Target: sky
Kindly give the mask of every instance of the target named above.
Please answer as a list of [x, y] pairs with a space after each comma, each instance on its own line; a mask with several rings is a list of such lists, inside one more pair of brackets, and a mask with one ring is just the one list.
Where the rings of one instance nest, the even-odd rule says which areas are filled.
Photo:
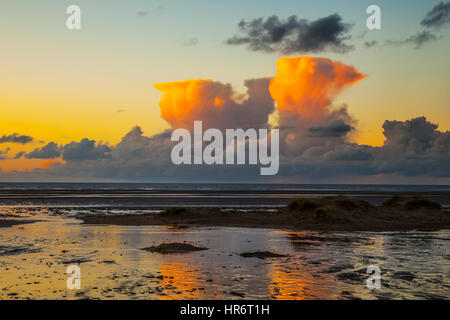
[[[365, 78], [332, 95], [329, 108], [347, 105], [345, 116], [352, 129], [343, 139], [349, 145], [368, 145], [376, 150], [386, 145], [387, 136], [382, 132], [385, 121], [407, 121], [425, 116], [427, 124], [438, 124], [437, 130], [443, 134], [450, 129], [449, 107], [450, 103], [450, 44], [447, 2], [442, 2], [443, 19], [436, 24], [426, 25], [420, 22], [441, 2], [416, 0], [368, 1], [355, 0], [343, 1], [255, 1], [180, 1], [112, 0], [82, 1], [18, 1], [5, 0], [0, 11], [0, 35], [3, 42], [0, 59], [0, 136], [31, 136], [33, 141], [24, 143], [6, 142], [0, 143], [0, 165], [5, 180], [49, 178], [40, 169], [52, 169], [54, 162], [66, 163], [68, 171], [70, 159], [61, 153], [55, 158], [34, 158], [30, 153], [51, 143], [62, 146], [88, 139], [95, 141], [95, 146], [107, 145], [113, 150], [138, 125], [143, 137], [151, 137], [174, 127], [162, 114], [160, 103], [164, 92], [155, 88], [156, 84], [191, 79], [212, 79], [214, 83], [230, 84], [235, 93], [246, 93], [246, 79], [274, 77], [277, 73], [277, 61], [283, 57], [315, 56], [353, 67]], [[266, 19], [275, 15], [283, 22], [292, 15], [310, 22], [336, 13], [348, 29], [339, 40], [354, 48], [340, 52], [327, 44], [323, 48], [304, 48], [267, 50], [250, 48], [244, 33], [238, 25], [241, 20]], [[410, 179], [410, 175], [393, 171], [387, 181], [449, 183], [448, 167], [444, 167], [444, 172]], [[375, 3], [381, 7], [382, 30], [368, 30], [366, 26], [366, 7]], [[66, 7], [75, 3], [81, 8], [82, 30], [66, 29]], [[432, 37], [420, 44], [413, 36], [425, 31]], [[386, 174], [370, 170], [359, 182], [373, 181], [366, 177]], [[109, 166], [104, 163], [93, 164], [91, 158], [89, 164], [77, 161], [77, 166]], [[88, 171], [86, 179], [109, 179], [108, 174], [97, 177]], [[240, 44], [231, 44], [226, 41], [235, 37], [245, 41]], [[303, 180], [300, 173], [299, 181], [316, 180], [312, 175]], [[21, 175], [21, 171], [32, 172], [32, 176]], [[322, 121], [337, 120], [323, 116]], [[125, 175], [111, 179], [129, 179]], [[449, 147], [444, 137], [443, 149]], [[342, 179], [340, 172], [333, 181]], [[317, 127], [324, 124], [308, 123]], [[448, 161], [448, 152], [442, 156]]]

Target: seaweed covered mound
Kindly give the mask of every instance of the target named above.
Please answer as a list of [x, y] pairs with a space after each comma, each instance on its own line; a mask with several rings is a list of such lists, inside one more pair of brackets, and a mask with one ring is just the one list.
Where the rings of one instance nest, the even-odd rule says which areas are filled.
[[[222, 210], [218, 208], [195, 207], [187, 208], [171, 208], [157, 214], [153, 214], [109, 216], [81, 216], [85, 223], [96, 224], [136, 225], [163, 225], [174, 229], [199, 226], [210, 226], [256, 228], [339, 231], [377, 231], [450, 229], [450, 214], [439, 209], [439, 205], [424, 198], [408, 196], [390, 198], [383, 206], [376, 206], [366, 201], [353, 197], [336, 196], [336, 197], [301, 198], [291, 201], [287, 206], [274, 211], [260, 210], [256, 209], [244, 212], [237, 210]], [[158, 247], [147, 248], [146, 250], [156, 252], [178, 252], [172, 248]], [[189, 251], [187, 247], [179, 252]]]
[[289, 213], [293, 214], [302, 221], [305, 222], [309, 220], [312, 222], [324, 222], [341, 224], [342, 223], [351, 222], [372, 211], [376, 210], [376, 207], [366, 201], [345, 197], [325, 197], [323, 198], [310, 198], [306, 199], [302, 198], [293, 200], [286, 208]]
[[348, 197], [339, 196], [337, 197], [309, 198], [302, 198], [296, 199], [292, 201], [288, 204], [287, 209], [291, 211], [301, 211], [316, 210], [320, 208], [325, 208], [337, 210], [356, 211], [364, 212], [375, 207], [367, 201]]
[[441, 208], [440, 204], [437, 203], [420, 196], [403, 196], [395, 195], [383, 203], [383, 207], [388, 208], [392, 208], [408, 210], [426, 209], [435, 210], [440, 210]]
[[285, 214], [295, 218], [297, 227], [302, 229], [339, 230], [402, 230], [448, 228], [450, 225], [450, 216], [444, 212], [440, 210], [440, 205], [424, 198], [415, 196], [394, 196], [388, 200], [381, 206], [375, 206], [366, 201], [349, 197], [340, 197], [306, 198], [294, 199], [287, 207], [283, 209]]

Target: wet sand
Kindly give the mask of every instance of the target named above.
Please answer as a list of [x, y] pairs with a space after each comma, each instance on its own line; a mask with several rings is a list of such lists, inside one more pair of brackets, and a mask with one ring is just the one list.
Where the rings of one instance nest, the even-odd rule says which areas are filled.
[[[427, 201], [426, 206], [410, 207], [423, 202], [409, 202], [410, 198], [392, 202], [387, 206], [377, 206], [361, 200], [337, 197], [300, 199], [283, 208], [225, 209], [221, 208], [87, 207], [44, 207], [32, 206], [0, 207], [0, 214], [5, 227], [0, 229], [0, 299], [7, 299], [450, 299], [450, 290], [448, 241], [450, 241], [449, 214], [435, 208]], [[368, 265], [380, 266], [382, 274], [381, 289], [371, 290], [366, 287]], [[67, 267], [76, 265], [81, 269], [81, 290], [67, 289]]]
[[[3, 208], [3, 213], [41, 220], [39, 222], [0, 229], [0, 298], [5, 299], [418, 299], [449, 299], [449, 261], [448, 251], [449, 231], [421, 232], [305, 232], [256, 228], [200, 227], [89, 225], [63, 212], [56, 214], [47, 208]], [[370, 264], [379, 266], [382, 273], [381, 289], [371, 291], [365, 286], [368, 275], [366, 269]], [[77, 265], [81, 271], [81, 290], [70, 290], [65, 286], [68, 278], [67, 267]], [[179, 244], [187, 243], [206, 250], [171, 253], [145, 250], [145, 248], [163, 248], [166, 243], [178, 243], [176, 249], [193, 249]]]

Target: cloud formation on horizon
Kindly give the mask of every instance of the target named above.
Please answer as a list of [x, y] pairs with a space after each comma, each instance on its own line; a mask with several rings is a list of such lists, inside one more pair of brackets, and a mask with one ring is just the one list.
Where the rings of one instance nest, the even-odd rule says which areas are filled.
[[[349, 177], [361, 177], [390, 176], [401, 181], [426, 177], [430, 182], [450, 178], [450, 131], [440, 132], [438, 126], [421, 117], [403, 121], [385, 121], [382, 128], [386, 140], [383, 146], [375, 147], [349, 142], [347, 135], [355, 129], [357, 121], [350, 116], [346, 106], [335, 106], [333, 102], [336, 96], [364, 79], [365, 75], [353, 67], [330, 59], [307, 56], [303, 57], [280, 58], [277, 63], [277, 73], [273, 78], [251, 79], [246, 81], [247, 94], [237, 94], [230, 85], [210, 80], [190, 80], [158, 84], [154, 87], [163, 92], [160, 102], [161, 116], [170, 124], [171, 129], [152, 136], [145, 136], [141, 128], [137, 126], [131, 129], [115, 147], [86, 138], [80, 141], [59, 146], [53, 142], [25, 154], [25, 158], [53, 159], [60, 158], [66, 162], [51, 161], [46, 168], [37, 169], [32, 172], [10, 173], [0, 172], [2, 179], [17, 178], [32, 180], [71, 178], [130, 180], [169, 182], [182, 181], [239, 182], [262, 181], [271, 182], [273, 178], [291, 182], [348, 181]], [[280, 171], [276, 177], [260, 177], [258, 166], [208, 165], [199, 166], [191, 165], [177, 166], [171, 163], [170, 152], [175, 143], [171, 141], [171, 131], [179, 127], [192, 129], [193, 120], [202, 120], [205, 128], [269, 128], [268, 118], [275, 110], [278, 114], [278, 126], [280, 130]]]

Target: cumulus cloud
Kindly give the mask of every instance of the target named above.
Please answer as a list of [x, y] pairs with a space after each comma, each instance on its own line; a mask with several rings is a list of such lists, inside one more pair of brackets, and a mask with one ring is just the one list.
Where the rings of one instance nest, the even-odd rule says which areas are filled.
[[242, 20], [238, 25], [239, 30], [244, 36], [235, 36], [225, 41], [230, 45], [246, 45], [251, 51], [278, 52], [284, 54], [309, 53], [316, 53], [328, 51], [340, 53], [345, 53], [355, 48], [345, 42], [351, 38], [349, 33], [353, 25], [343, 22], [342, 17], [336, 13], [316, 20], [310, 21], [298, 18], [294, 15], [285, 20], [281, 20], [275, 15], [265, 19], [259, 18], [249, 21]]
[[445, 24], [450, 22], [450, 1], [446, 2], [441, 2], [437, 5], [430, 11], [427, 14], [425, 18], [421, 21], [421, 25], [425, 26], [426, 27], [433, 27], [437, 28], [441, 27]]
[[[423, 117], [402, 121], [385, 121], [383, 127], [386, 140], [382, 147], [373, 147], [342, 141], [338, 143], [321, 145], [312, 145], [299, 155], [287, 162], [283, 161], [287, 165], [285, 169], [289, 174], [316, 177], [323, 177], [327, 175], [356, 175], [361, 176], [384, 175], [392, 175], [410, 177], [426, 176], [438, 178], [450, 178], [450, 165], [448, 161], [450, 154], [450, 132], [442, 132], [438, 130], [438, 126], [428, 121]], [[285, 156], [288, 160], [290, 156]], [[305, 172], [306, 167], [309, 171]]]
[[[61, 153], [61, 149], [57, 144], [53, 142], [50, 142], [44, 146], [40, 148], [37, 148], [30, 152], [25, 154], [25, 158], [30, 159], [51, 159], [59, 157]], [[18, 156], [17, 154], [16, 157]]]
[[10, 135], [4, 135], [1, 137], [0, 138], [0, 144], [3, 143], [11, 143], [26, 144], [31, 142], [34, 140], [33, 137], [25, 135], [19, 135], [18, 133], [14, 133]]
[[268, 90], [268, 85], [271, 78], [264, 78], [260, 79], [252, 79], [246, 80], [244, 84], [247, 88], [247, 93], [245, 97], [234, 92], [230, 84], [225, 84], [207, 79], [186, 80], [184, 81], [154, 84], [154, 87], [164, 93], [159, 103], [161, 115], [174, 129], [179, 128], [184, 128], [191, 129], [195, 120], [203, 120], [203, 128], [217, 128], [221, 129], [238, 127], [243, 128], [251, 127], [256, 128], [267, 126], [268, 117], [274, 109], [274, 103]]
[[[324, 58], [305, 56], [303, 57], [282, 57], [277, 62], [277, 73], [270, 83], [269, 90], [277, 106], [280, 127], [284, 128], [280, 133], [280, 149], [282, 153], [299, 155], [312, 146], [318, 147], [327, 144], [335, 144], [342, 140], [346, 140], [346, 134], [353, 128], [356, 121], [348, 114], [347, 106], [335, 107], [332, 102], [339, 93], [364, 79], [365, 75], [360, 72], [355, 68], [336, 61]], [[328, 139], [330, 135], [334, 135], [332, 141]]]
[[450, 132], [442, 133], [437, 130], [438, 125], [427, 121], [425, 117], [420, 117], [403, 122], [399, 121], [386, 121], [383, 125], [384, 132], [383, 133], [387, 139], [383, 147], [390, 152], [408, 154], [425, 155], [431, 153], [440, 153], [444, 154], [450, 152], [449, 133]]
[[365, 78], [365, 75], [361, 73], [353, 67], [326, 58], [322, 58], [307, 56], [303, 57], [282, 57], [277, 62], [277, 73], [271, 81], [269, 89], [272, 97], [275, 101], [280, 115], [280, 121], [284, 125], [295, 125], [299, 119], [308, 119], [314, 124], [326, 119], [329, 114], [332, 101], [340, 92]]

